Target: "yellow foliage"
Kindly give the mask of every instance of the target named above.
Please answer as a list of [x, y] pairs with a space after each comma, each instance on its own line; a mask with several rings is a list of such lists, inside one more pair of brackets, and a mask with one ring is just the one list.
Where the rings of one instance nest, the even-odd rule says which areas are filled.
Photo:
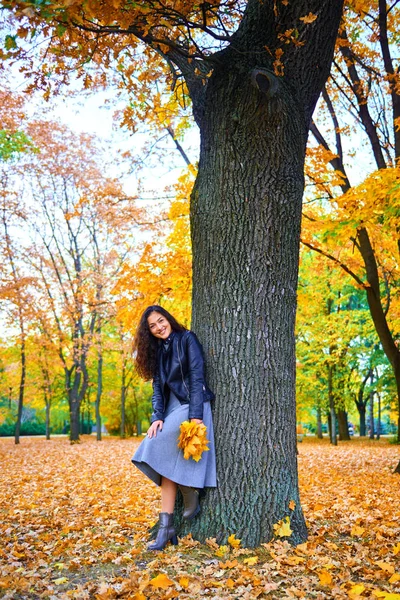
[[284, 519], [273, 525], [274, 532], [276, 536], [283, 537], [290, 537], [293, 531], [290, 528], [290, 517], [286, 516]]
[[366, 589], [364, 585], [362, 584], [356, 584], [348, 590], [348, 594], [350, 598], [355, 598], [361, 595], [364, 591]]
[[222, 557], [229, 552], [229, 547], [225, 545], [221, 545], [215, 552], [215, 555], [219, 557]]
[[187, 459], [192, 458], [197, 462], [201, 459], [203, 451], [208, 451], [209, 449], [207, 445], [209, 443], [206, 437], [207, 428], [202, 422], [200, 424], [188, 421], [184, 421], [180, 427], [180, 434], [178, 440], [178, 447], [184, 451], [184, 458]]
[[354, 537], [361, 536], [365, 532], [365, 528], [357, 525], [354, 525], [351, 530], [351, 536]]
[[258, 556], [252, 556], [254, 557], [245, 558], [243, 562], [248, 565], [251, 566], [252, 566], [258, 563]]
[[231, 534], [228, 538], [228, 542], [232, 547], [233, 548], [238, 548], [240, 545], [241, 540], [240, 539], [236, 539], [235, 534]]
[[320, 584], [326, 586], [332, 586], [333, 582], [332, 576], [328, 571], [324, 570], [322, 570], [322, 571], [318, 573]]
[[[11, 439], [0, 438], [0, 474], [1, 504], [5, 512], [0, 524], [0, 537], [7, 552], [2, 555], [1, 590], [12, 590], [23, 599], [28, 593], [43, 597], [53, 585], [53, 594], [72, 598], [76, 596], [103, 600], [184, 597], [229, 597], [230, 589], [239, 598], [279, 597], [287, 590], [297, 590], [295, 597], [307, 598], [330, 593], [332, 583], [336, 598], [388, 598], [399, 589], [395, 575], [379, 568], [388, 564], [394, 566], [400, 508], [397, 501], [398, 475], [391, 472], [398, 459], [398, 449], [384, 440], [375, 444], [357, 439], [337, 447], [334, 453], [328, 443], [306, 440], [299, 448], [300, 490], [309, 530], [308, 542], [293, 548], [286, 538], [273, 540], [259, 549], [234, 549], [229, 545], [219, 547], [214, 538], [195, 546], [180, 544], [177, 551], [169, 546], [161, 553], [148, 553], [146, 547], [148, 530], [154, 522], [159, 509], [159, 495], [154, 486], [137, 468], [121, 468], [139, 445], [138, 439], [121, 440], [107, 438], [100, 444], [91, 436], [85, 436], [82, 445], [72, 447], [65, 438], [56, 438], [50, 443], [43, 439], [24, 438], [17, 448]], [[355, 511], [367, 521], [371, 535], [358, 538], [348, 536]], [[87, 577], [78, 589], [74, 573], [85, 571]], [[62, 589], [54, 582], [67, 572], [66, 580]], [[43, 473], [52, 483], [51, 489], [43, 483]], [[43, 561], [43, 551], [50, 553], [51, 561]], [[354, 473], [357, 469], [363, 475], [355, 482]], [[100, 581], [96, 576], [100, 569], [103, 575]]]
[[161, 573], [154, 578], [150, 580], [149, 584], [155, 588], [166, 589], [171, 586], [175, 584], [174, 583], [173, 581], [169, 579], [167, 575]]

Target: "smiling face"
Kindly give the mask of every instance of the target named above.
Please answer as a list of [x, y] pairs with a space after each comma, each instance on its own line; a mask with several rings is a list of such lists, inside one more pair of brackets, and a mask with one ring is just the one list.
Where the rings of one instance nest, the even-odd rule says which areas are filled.
[[161, 314], [157, 312], [152, 312], [147, 319], [148, 326], [151, 333], [156, 337], [164, 340], [168, 338], [172, 331], [171, 325], [167, 319]]

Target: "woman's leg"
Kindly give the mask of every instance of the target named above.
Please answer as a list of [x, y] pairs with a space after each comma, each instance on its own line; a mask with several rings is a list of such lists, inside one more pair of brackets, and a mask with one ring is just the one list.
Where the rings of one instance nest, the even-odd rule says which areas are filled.
[[177, 488], [177, 484], [174, 482], [162, 476], [161, 487], [161, 512], [173, 514], [174, 510]]

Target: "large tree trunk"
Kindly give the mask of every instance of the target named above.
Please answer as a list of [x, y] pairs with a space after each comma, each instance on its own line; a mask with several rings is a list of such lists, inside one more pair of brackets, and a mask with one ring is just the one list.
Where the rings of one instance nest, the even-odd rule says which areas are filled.
[[[272, 1], [248, 0], [241, 24], [228, 46], [205, 61], [187, 61], [172, 49], [168, 55], [182, 69], [193, 103], [194, 116], [200, 128], [201, 139], [199, 169], [191, 200], [191, 225], [193, 248], [193, 327], [205, 346], [210, 382], [216, 393], [215, 414], [218, 488], [208, 494], [203, 505], [203, 517], [190, 526], [193, 535], [204, 540], [208, 535], [223, 541], [234, 531], [246, 546], [257, 546], [273, 537], [273, 525], [289, 516], [293, 532], [289, 540], [294, 543], [305, 541], [307, 534], [298, 493], [295, 388], [295, 343], [294, 330], [305, 151], [308, 131], [315, 104], [328, 75], [342, 8], [342, 0], [313, 2], [318, 25], [304, 30], [305, 44], [283, 50], [281, 35], [311, 9], [310, 3], [304, 0], [278, 6]], [[285, 65], [273, 59], [277, 52], [285, 52]]]
[[[208, 495], [203, 507], [204, 518], [190, 527], [194, 534], [203, 539], [218, 531], [220, 541], [233, 531], [249, 547], [272, 538], [274, 524], [289, 515], [294, 532], [290, 540], [296, 544], [306, 539], [306, 529], [300, 505], [297, 477], [295, 388], [295, 353], [294, 330], [303, 175], [303, 164], [306, 135], [301, 116], [282, 85], [279, 99], [269, 103], [251, 86], [248, 74], [236, 56], [235, 64], [221, 66], [217, 85], [209, 85], [206, 112], [202, 133], [199, 173], [192, 196], [193, 282], [193, 327], [206, 346], [211, 384], [216, 393], [215, 423], [219, 486]], [[296, 502], [294, 511], [289, 506], [291, 501]], [[272, 78], [272, 85], [281, 85]]]
[[[290, 516], [292, 544], [304, 541], [307, 535], [298, 492], [295, 387], [295, 343], [294, 330], [305, 151], [308, 129], [313, 109], [326, 77], [334, 44], [324, 44], [322, 59], [320, 38], [315, 38], [308, 48], [288, 59], [284, 78], [274, 76], [266, 47], [276, 36], [273, 4], [250, 0], [240, 29], [230, 47], [218, 55], [204, 91], [187, 76], [201, 135], [199, 173], [191, 196], [191, 220], [193, 251], [193, 327], [204, 344], [208, 362], [210, 382], [216, 393], [215, 417], [218, 487], [207, 495], [203, 507], [203, 517], [189, 527], [198, 539], [216, 535], [221, 542], [234, 531], [246, 546], [257, 546], [273, 537], [273, 525]], [[326, 34], [330, 37], [333, 22], [338, 23], [341, 7], [339, 3], [320, 3], [320, 26], [326, 25]], [[307, 2], [296, 2], [296, 12], [311, 8]]]

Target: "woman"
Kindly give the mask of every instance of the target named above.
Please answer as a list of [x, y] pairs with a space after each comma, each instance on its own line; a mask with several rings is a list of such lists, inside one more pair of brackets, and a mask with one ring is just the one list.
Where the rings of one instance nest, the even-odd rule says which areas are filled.
[[[173, 316], [160, 306], [155, 305], [147, 308], [142, 315], [135, 338], [136, 366], [138, 372], [144, 379], [152, 379], [153, 387], [151, 424], [146, 436], [131, 461], [161, 488], [161, 510], [159, 518], [159, 528], [156, 541], [147, 547], [151, 550], [162, 550], [170, 540], [173, 544], [178, 544], [173, 522], [173, 513], [178, 486], [182, 494], [184, 503], [183, 519], [192, 520], [200, 512], [199, 491], [205, 487], [216, 487], [216, 473], [213, 428], [210, 401], [215, 397], [205, 382], [203, 350], [195, 334], [179, 324]], [[181, 422], [188, 421], [206, 424], [209, 451], [204, 452], [199, 462], [184, 459], [182, 450], [177, 447]]]

